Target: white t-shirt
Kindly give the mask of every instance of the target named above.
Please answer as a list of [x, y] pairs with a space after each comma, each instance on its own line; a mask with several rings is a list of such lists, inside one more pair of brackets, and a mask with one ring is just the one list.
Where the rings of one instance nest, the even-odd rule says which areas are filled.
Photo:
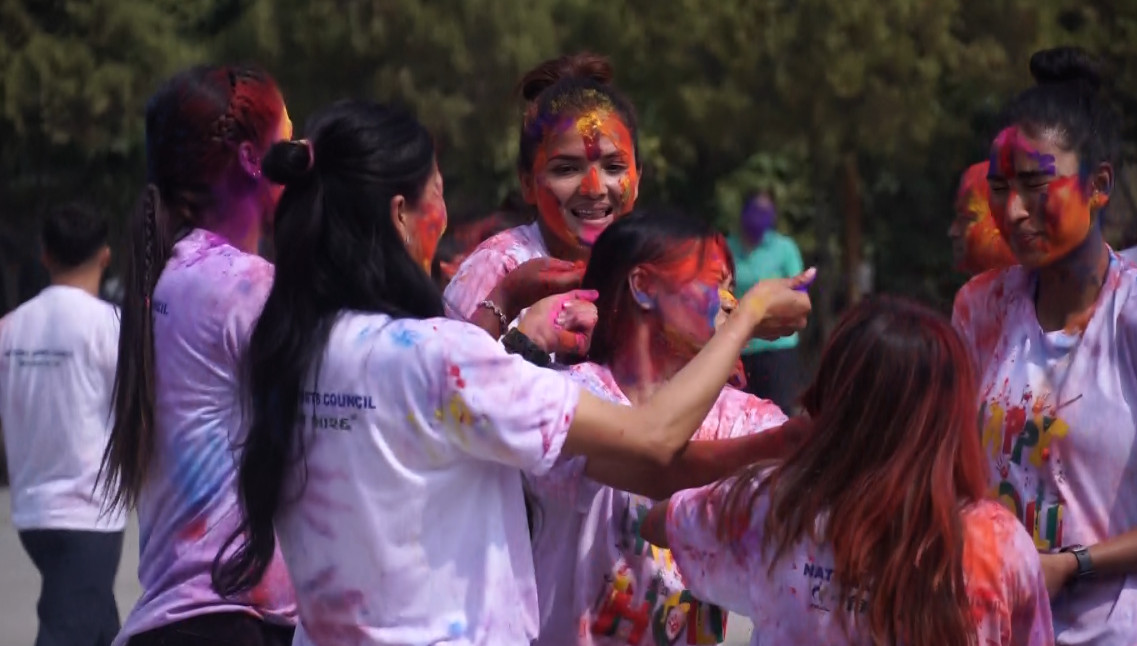
[[[972, 279], [957, 295], [952, 323], [969, 342], [978, 361], [980, 380], [980, 427], [991, 470], [992, 495], [1009, 507], [1026, 527], [1039, 551], [1052, 552], [1070, 544], [1092, 545], [1137, 528], [1137, 309], [1137, 267], [1114, 257], [1092, 315], [1084, 331], [1042, 332], [1033, 303], [1037, 275], [1019, 266], [985, 273]], [[1137, 643], [1137, 575], [1102, 577], [1079, 582], [1054, 599], [1053, 610], [1058, 643], [1103, 646], [1131, 646]]]
[[[536, 646], [669, 646], [673, 644], [719, 644], [725, 637], [725, 613], [719, 608], [698, 600], [687, 590], [668, 551], [655, 548], [639, 537], [639, 524], [655, 502], [648, 498], [605, 486], [585, 476], [586, 458], [578, 457], [561, 461], [544, 476], [527, 475], [526, 482], [537, 503], [533, 547], [542, 622]], [[787, 418], [774, 403], [725, 387], [694, 438], [701, 440], [741, 437], [783, 424]], [[591, 362], [572, 366], [570, 374], [596, 396], [630, 406], [608, 368]]]
[[502, 231], [481, 243], [464, 261], [444, 292], [447, 315], [453, 318], [468, 320], [473, 316], [480, 304], [507, 274], [525, 262], [537, 258], [549, 257], [549, 253], [542, 236], [537, 222]]
[[1117, 252], [1119, 256], [1131, 263], [1137, 263], [1137, 247], [1131, 247]]
[[[766, 494], [758, 496], [749, 519], [739, 519], [740, 534], [727, 544], [720, 540], [717, 529], [725, 491], [712, 486], [677, 493], [669, 502], [666, 529], [672, 554], [693, 594], [751, 618], [754, 628], [751, 644], [811, 644], [871, 646], [867, 628], [854, 625], [854, 613], [866, 613], [872, 597], [844, 598], [841, 594], [832, 548], [802, 539], [770, 568], [773, 546], [764, 551], [764, 526], [771, 502]], [[1037, 555], [1026, 532], [1010, 513], [994, 502], [984, 501], [965, 507], [962, 513], [965, 534], [963, 555], [964, 577], [980, 646], [1049, 646], [1054, 643], [1048, 598]], [[846, 633], [836, 613], [843, 613], [852, 633]]]
[[296, 621], [294, 596], [285, 566], [278, 553], [259, 585], [238, 599], [223, 599], [212, 589], [211, 566], [222, 545], [239, 524], [240, 514], [236, 494], [237, 447], [244, 436], [239, 362], [274, 279], [272, 265], [258, 256], [243, 253], [215, 234], [197, 228], [177, 243], [155, 289], [152, 301], [154, 328], [156, 394], [154, 450], [137, 508], [140, 527], [139, 580], [144, 591], [114, 643], [120, 646], [132, 635], [198, 615], [220, 612], [244, 612], [274, 624], [291, 625]]
[[0, 414], [10, 479], [12, 522], [17, 529], [57, 529], [119, 532], [125, 525], [124, 513], [102, 514], [102, 488], [95, 489], [101, 460], [112, 425], [112, 396], [118, 347], [119, 321], [115, 307], [80, 289], [67, 286], [51, 286], [0, 320]]
[[579, 387], [562, 374], [534, 366], [506, 352], [486, 332], [470, 324], [446, 319], [392, 320], [385, 315], [344, 312], [333, 327], [319, 372], [303, 393], [305, 467], [291, 475], [284, 499], [296, 501], [281, 508], [275, 524], [297, 590], [301, 618], [294, 644], [300, 646], [425, 644], [527, 646], [537, 633], [537, 597], [519, 471], [547, 472], [559, 455], [579, 400]]

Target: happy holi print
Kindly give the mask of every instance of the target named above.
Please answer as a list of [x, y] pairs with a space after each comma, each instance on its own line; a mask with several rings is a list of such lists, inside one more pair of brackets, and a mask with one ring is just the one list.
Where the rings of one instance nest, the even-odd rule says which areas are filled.
[[[1036, 267], [1049, 264], [1065, 256], [1085, 240], [1092, 222], [1091, 212], [1105, 206], [1108, 197], [1097, 192], [1090, 198], [1084, 190], [1085, 180], [1078, 174], [1058, 175], [1055, 156], [1040, 152], [1029, 137], [1016, 127], [1010, 127], [1000, 133], [994, 142], [989, 171], [991, 190], [989, 204], [996, 224], [1017, 258], [1025, 265]], [[1041, 214], [1041, 222], [1034, 222], [1030, 217], [1019, 223], [1011, 222], [1011, 207]]]
[[[557, 238], [576, 247], [591, 247], [610, 221], [631, 212], [638, 188], [638, 172], [635, 162], [635, 151], [630, 131], [617, 112], [610, 108], [602, 106], [561, 118], [546, 128], [534, 161], [532, 173], [535, 183], [535, 201], [542, 220]], [[572, 214], [575, 205], [598, 205], [611, 213]], [[555, 177], [562, 172], [570, 181]], [[579, 185], [574, 181], [579, 174]]]

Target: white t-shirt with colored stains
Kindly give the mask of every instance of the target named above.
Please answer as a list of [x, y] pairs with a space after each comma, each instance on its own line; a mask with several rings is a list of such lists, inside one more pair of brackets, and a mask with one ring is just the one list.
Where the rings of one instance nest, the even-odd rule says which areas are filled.
[[[1033, 302], [1037, 281], [1034, 273], [1019, 267], [985, 273], [971, 280], [957, 295], [952, 322], [970, 344], [978, 363], [980, 379], [980, 427], [991, 470], [991, 495], [1005, 504], [1022, 521], [1039, 552], [1053, 552], [1072, 544], [1091, 545], [1137, 528], [1137, 267], [1114, 256], [1111, 261], [1104, 286], [1084, 331], [1042, 332]], [[1098, 576], [1065, 589], [1052, 603], [1058, 643], [1103, 646], [1131, 646], [1137, 642], [1137, 576]]]
[[447, 319], [393, 320], [385, 315], [344, 312], [333, 327], [319, 372], [302, 394], [305, 463], [286, 480], [285, 503], [277, 517], [278, 536], [297, 590], [301, 619], [294, 643], [300, 646], [423, 644], [527, 646], [537, 633], [537, 596], [522, 492], [521, 471], [540, 473], [549, 470], [559, 455], [579, 401], [580, 388], [565, 375], [536, 367], [505, 351], [486, 332], [470, 324]]
[[[639, 524], [655, 502], [648, 498], [617, 490], [585, 477], [586, 458], [579, 457], [560, 461], [546, 476], [527, 476], [527, 485], [537, 504], [533, 547], [542, 621], [537, 646], [661, 646], [673, 644], [718, 644], [724, 640], [726, 614], [719, 608], [700, 600], [687, 589], [668, 551], [653, 547], [639, 537]], [[725, 387], [694, 439], [723, 439], [753, 434], [785, 423], [786, 416], [774, 403]], [[585, 362], [570, 368], [570, 375], [599, 397], [630, 406], [607, 367]]]
[[[764, 527], [770, 504], [768, 494], [758, 495], [749, 519], [738, 519], [739, 534], [727, 543], [719, 539], [718, 526], [726, 490], [711, 486], [677, 493], [669, 502], [666, 530], [673, 557], [693, 594], [750, 618], [754, 626], [751, 644], [813, 644], [871, 646], [866, 623], [872, 593], [843, 594], [831, 546], [814, 544], [807, 538], [798, 542], [770, 568], [774, 545], [764, 550]], [[964, 576], [980, 646], [1049, 646], [1054, 643], [1049, 604], [1037, 554], [1031, 548], [1030, 538], [1011, 514], [996, 503], [985, 500], [962, 509], [965, 536], [963, 556]]]
[[273, 265], [258, 256], [241, 252], [216, 235], [197, 228], [175, 244], [172, 256], [158, 280], [152, 299], [155, 358], [154, 374], [156, 388], [154, 450], [137, 507], [140, 535], [139, 580], [144, 591], [114, 644], [121, 646], [130, 636], [192, 616], [220, 612], [243, 612], [275, 624], [290, 625], [295, 622], [295, 599], [284, 563], [277, 553], [260, 585], [236, 599], [223, 599], [212, 589], [211, 568], [219, 549], [241, 521], [236, 494], [237, 450], [247, 428], [241, 415], [240, 360], [274, 279]]
[[530, 224], [514, 227], [501, 232], [485, 240], [466, 258], [445, 290], [444, 297], [448, 316], [469, 321], [481, 303], [508, 273], [529, 260], [550, 256], [537, 223]]

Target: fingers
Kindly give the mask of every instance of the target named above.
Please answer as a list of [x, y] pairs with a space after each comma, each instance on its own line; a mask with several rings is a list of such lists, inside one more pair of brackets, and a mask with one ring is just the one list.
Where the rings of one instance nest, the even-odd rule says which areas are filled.
[[791, 289], [802, 291], [806, 291], [816, 278], [817, 272], [816, 267], [810, 267], [805, 271], [789, 280]]

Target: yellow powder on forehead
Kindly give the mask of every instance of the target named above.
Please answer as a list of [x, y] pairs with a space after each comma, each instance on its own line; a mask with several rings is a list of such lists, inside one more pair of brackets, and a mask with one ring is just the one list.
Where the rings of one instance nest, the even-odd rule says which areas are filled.
[[609, 116], [608, 110], [591, 110], [577, 117], [575, 125], [578, 132], [585, 139], [596, 137], [601, 132], [605, 122]]

